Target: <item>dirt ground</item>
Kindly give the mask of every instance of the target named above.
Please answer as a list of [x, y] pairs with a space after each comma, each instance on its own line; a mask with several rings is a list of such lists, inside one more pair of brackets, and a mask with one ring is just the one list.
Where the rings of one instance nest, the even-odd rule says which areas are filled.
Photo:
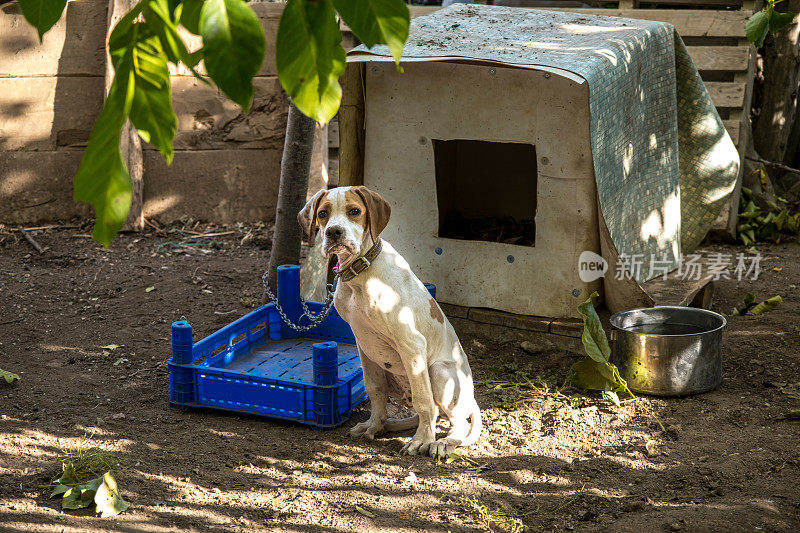
[[[22, 379], [10, 386], [0, 382], [0, 531], [377, 531], [567, 530], [572, 531], [799, 531], [800, 523], [800, 421], [778, 420], [781, 415], [800, 407], [800, 301], [800, 244], [761, 245], [763, 272], [757, 281], [719, 281], [712, 307], [728, 315], [750, 290], [762, 299], [781, 293], [785, 303], [772, 313], [757, 317], [731, 317], [724, 338], [724, 379], [717, 391], [695, 397], [666, 399], [644, 398], [616, 408], [594, 398], [577, 410], [557, 401], [551, 391], [494, 391], [484, 382], [538, 376], [560, 383], [577, 356], [556, 352], [528, 355], [515, 344], [502, 345], [483, 338], [462, 338], [474, 371], [486, 429], [478, 444], [460, 452], [465, 458], [446, 464], [398, 454], [409, 433], [362, 442], [348, 438], [348, 428], [368, 416], [365, 403], [343, 427], [325, 432], [262, 418], [170, 409], [166, 360], [170, 355], [170, 323], [186, 315], [198, 340], [261, 303], [259, 276], [268, 259], [268, 242], [259, 228], [197, 226], [196, 230], [233, 233], [209, 238], [171, 232], [120, 236], [107, 251], [88, 239], [86, 226], [31, 232], [45, 250], [40, 255], [17, 232], [0, 228], [0, 368], [18, 373]], [[116, 478], [131, 509], [115, 518], [95, 518], [90, 511], [61, 511], [60, 502], [39, 489], [60, 467], [59, 457], [89, 437], [94, 444], [120, 453]], [[718, 245], [712, 249], [735, 254], [742, 248]], [[102, 345], [124, 345], [104, 355]]]

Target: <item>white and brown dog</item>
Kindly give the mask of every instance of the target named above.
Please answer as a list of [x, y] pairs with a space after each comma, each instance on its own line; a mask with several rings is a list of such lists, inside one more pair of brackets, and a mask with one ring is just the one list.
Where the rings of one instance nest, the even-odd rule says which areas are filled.
[[[385, 431], [399, 431], [417, 427], [415, 435], [403, 448], [402, 452], [412, 455], [427, 453], [434, 458], [444, 459], [458, 446], [467, 446], [477, 441], [482, 430], [481, 414], [474, 398], [474, 385], [467, 357], [452, 326], [437, 304], [400, 254], [378, 236], [388, 223], [391, 208], [380, 195], [361, 186], [318, 191], [297, 216], [313, 243], [318, 227], [323, 230], [322, 251], [325, 257], [337, 256], [340, 275], [333, 303], [340, 316], [349, 323], [355, 336], [363, 369], [365, 388], [371, 401], [370, 419], [351, 428], [350, 436], [372, 438]], [[390, 395], [413, 407], [417, 414], [405, 419], [387, 419], [387, 400]], [[450, 420], [451, 429], [445, 438], [436, 439], [435, 429], [439, 409]]]

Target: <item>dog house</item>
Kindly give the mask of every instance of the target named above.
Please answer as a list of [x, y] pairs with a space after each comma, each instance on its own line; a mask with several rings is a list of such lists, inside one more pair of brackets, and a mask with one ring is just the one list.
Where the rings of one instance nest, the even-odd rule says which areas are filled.
[[[459, 4], [413, 20], [400, 71], [394, 65], [386, 47], [358, 47], [349, 53], [340, 118], [340, 185], [363, 184], [385, 196], [392, 206], [392, 219], [383, 236], [401, 252], [421, 279], [436, 284], [440, 301], [467, 307], [485, 307], [519, 314], [552, 317], [576, 317], [576, 306], [596, 290], [620, 308], [642, 296], [639, 284], [653, 277], [653, 263], [675, 269], [680, 253], [696, 246], [724, 204], [738, 174], [738, 156], [683, 46], [671, 26], [662, 23], [544, 11]], [[628, 255], [640, 256], [639, 269], [620, 280], [581, 275], [579, 261], [584, 251], [603, 257], [611, 269]], [[697, 124], [704, 134], [701, 148], [693, 145]], [[678, 170], [678, 152], [693, 160]], [[692, 103], [681, 108], [679, 99], [692, 97]]]

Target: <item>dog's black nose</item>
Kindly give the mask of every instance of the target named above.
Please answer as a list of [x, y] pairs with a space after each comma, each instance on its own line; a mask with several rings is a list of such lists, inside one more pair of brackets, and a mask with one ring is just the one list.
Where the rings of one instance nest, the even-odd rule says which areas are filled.
[[334, 226], [327, 228], [325, 233], [328, 238], [332, 240], [337, 240], [341, 238], [344, 232], [343, 228], [340, 226]]

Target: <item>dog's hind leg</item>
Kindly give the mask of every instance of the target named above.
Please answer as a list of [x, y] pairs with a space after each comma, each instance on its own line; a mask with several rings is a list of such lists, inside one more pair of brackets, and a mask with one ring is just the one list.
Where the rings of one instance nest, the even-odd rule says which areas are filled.
[[437, 362], [430, 366], [430, 372], [433, 396], [435, 401], [442, 411], [450, 420], [451, 428], [447, 436], [434, 442], [429, 449], [429, 454], [434, 458], [445, 459], [459, 446], [468, 446], [477, 441], [482, 430], [482, 423], [478, 406], [474, 399], [474, 391], [472, 381], [469, 376], [465, 376], [456, 363], [450, 362]]
[[402, 431], [418, 427], [419, 423], [419, 415], [415, 414], [412, 416], [400, 419], [392, 418], [387, 419], [383, 429], [388, 432], [395, 432]]

